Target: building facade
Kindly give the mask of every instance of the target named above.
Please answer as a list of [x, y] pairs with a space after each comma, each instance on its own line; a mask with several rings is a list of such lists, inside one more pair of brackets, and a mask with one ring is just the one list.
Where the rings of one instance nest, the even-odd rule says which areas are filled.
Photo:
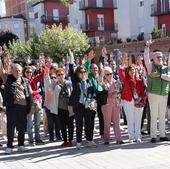
[[119, 31], [118, 32], [118, 37], [125, 41], [128, 37], [129, 38], [132, 40], [136, 40], [139, 34], [143, 33], [145, 38], [149, 38], [148, 37], [153, 30], [155, 23], [154, 18], [150, 16], [151, 7], [150, 9], [150, 7], [154, 0], [125, 0], [127, 1], [118, 0], [117, 4], [118, 8], [115, 12], [115, 22], [117, 22]]
[[103, 43], [111, 41], [117, 34], [117, 25], [115, 24], [114, 17], [114, 10], [117, 9], [117, 0], [81, 0], [79, 3], [79, 8], [82, 12], [82, 16], [83, 16], [81, 28], [83, 32], [85, 32], [88, 37], [90, 37], [91, 41], [97, 43], [103, 42]]
[[170, 36], [170, 0], [154, 0], [154, 2], [151, 6], [151, 16], [155, 18], [155, 25], [158, 29], [162, 29], [164, 32], [165, 36]]
[[24, 19], [23, 18], [15, 17], [1, 17], [0, 20], [0, 30], [4, 31], [4, 32], [8, 31], [13, 33], [14, 34], [21, 40], [25, 40], [26, 36], [24, 29], [25, 25]]
[[6, 16], [12, 16], [16, 15], [21, 14], [26, 17], [27, 13], [27, 0], [5, 0], [6, 12]]
[[1, 17], [5, 16], [6, 12], [5, 11], [5, 4], [4, 0], [0, 0], [0, 17]]

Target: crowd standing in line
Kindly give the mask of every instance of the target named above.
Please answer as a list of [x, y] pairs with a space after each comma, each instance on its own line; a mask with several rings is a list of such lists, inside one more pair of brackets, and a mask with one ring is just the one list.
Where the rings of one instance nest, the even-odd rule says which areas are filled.
[[152, 42], [147, 42], [144, 52], [144, 59], [140, 55], [134, 59], [123, 52], [116, 61], [112, 53], [109, 54], [104, 46], [101, 55], [97, 63], [94, 51], [91, 47], [86, 53], [84, 57], [78, 59], [74, 57], [74, 53], [70, 50], [68, 51], [69, 55], [66, 62], [64, 58], [59, 64], [53, 62], [51, 58], [41, 53], [38, 60], [36, 67], [29, 63], [22, 67], [20, 64], [11, 61], [10, 56], [4, 53], [0, 46], [0, 75], [1, 79], [0, 102], [0, 126], [3, 135], [7, 135], [7, 147], [5, 153], [10, 155], [13, 151], [13, 145], [14, 135], [17, 135], [18, 141], [18, 150], [22, 152], [29, 150], [25, 145], [25, 133], [28, 132], [28, 142], [30, 146], [44, 144], [44, 140], [40, 137], [40, 125], [42, 112], [44, 112], [43, 118], [44, 132], [48, 137], [49, 142], [62, 141], [61, 147], [70, 147], [74, 146], [73, 142], [75, 130], [76, 142], [76, 148], [81, 150], [83, 142], [82, 134], [85, 133], [86, 145], [89, 147], [97, 147], [94, 136], [95, 124], [95, 119], [96, 113], [99, 120], [99, 134], [105, 145], [110, 144], [110, 127], [113, 126], [116, 144], [124, 144], [126, 141], [122, 139], [120, 125], [120, 118], [123, 118], [128, 127], [128, 138], [130, 143], [142, 143], [143, 125], [147, 116], [147, 134], [150, 134], [152, 144], [158, 141], [157, 136], [157, 119], [159, 119], [159, 123], [160, 141], [170, 141], [166, 135], [165, 128], [166, 113], [169, 89], [169, 84], [170, 78], [168, 66], [163, 61], [163, 56], [162, 52], [158, 51], [152, 53], [148, 50]]

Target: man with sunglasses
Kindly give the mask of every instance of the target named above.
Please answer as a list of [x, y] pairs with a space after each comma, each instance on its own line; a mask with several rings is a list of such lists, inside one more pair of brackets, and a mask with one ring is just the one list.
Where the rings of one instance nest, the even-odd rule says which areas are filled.
[[148, 98], [150, 107], [151, 115], [151, 126], [150, 130], [151, 134], [151, 143], [155, 143], [157, 140], [157, 119], [159, 119], [159, 127], [160, 137], [160, 141], [169, 141], [165, 134], [165, 118], [167, 103], [169, 88], [170, 74], [169, 76], [168, 66], [163, 65], [163, 59], [162, 61], [163, 56], [162, 52], [158, 51], [153, 53], [152, 55], [152, 59], [153, 61], [150, 60], [149, 46], [150, 46], [152, 42], [150, 40], [146, 45], [144, 53], [144, 59], [147, 70], [148, 76]]

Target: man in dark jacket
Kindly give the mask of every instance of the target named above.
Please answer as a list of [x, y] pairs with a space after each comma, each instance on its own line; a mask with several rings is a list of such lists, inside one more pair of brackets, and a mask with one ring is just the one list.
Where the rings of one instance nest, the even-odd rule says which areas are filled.
[[11, 154], [13, 150], [13, 141], [15, 126], [18, 132], [18, 150], [22, 152], [27, 151], [27, 149], [24, 145], [25, 138], [25, 134], [27, 122], [27, 115], [30, 111], [32, 104], [32, 98], [31, 89], [28, 82], [25, 78], [22, 77], [22, 67], [18, 64], [12, 64], [11, 69], [11, 73], [12, 74], [8, 75], [7, 80], [5, 84], [4, 103], [6, 107], [7, 123], [7, 140], [8, 138], [7, 144], [7, 148], [5, 152], [7, 154]]

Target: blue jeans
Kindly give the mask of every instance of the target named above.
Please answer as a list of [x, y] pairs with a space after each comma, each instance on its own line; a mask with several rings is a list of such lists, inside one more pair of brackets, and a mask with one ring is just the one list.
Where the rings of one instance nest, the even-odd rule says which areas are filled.
[[27, 116], [27, 125], [28, 139], [30, 143], [33, 143], [34, 140], [33, 135], [33, 126], [34, 124], [35, 138], [35, 142], [39, 142], [37, 141], [41, 140], [40, 135], [40, 120], [41, 120], [40, 116], [40, 112], [36, 112], [34, 113], [29, 113]]

